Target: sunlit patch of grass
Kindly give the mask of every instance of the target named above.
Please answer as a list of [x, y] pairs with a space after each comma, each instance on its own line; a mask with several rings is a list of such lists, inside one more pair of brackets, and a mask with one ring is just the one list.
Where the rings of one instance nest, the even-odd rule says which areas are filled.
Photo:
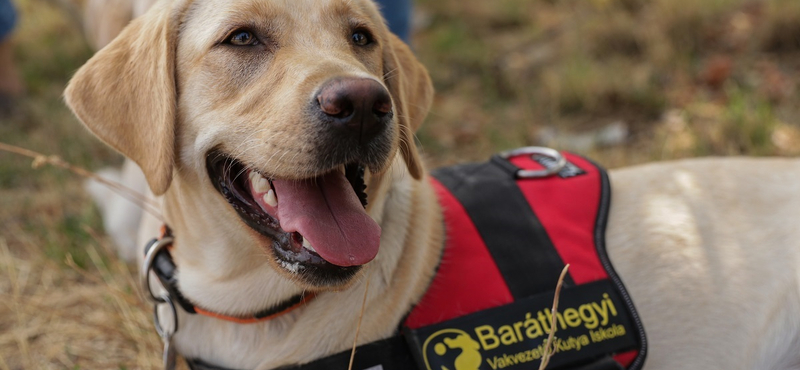
[[[773, 108], [768, 101], [757, 96], [747, 89], [732, 85], [727, 90], [728, 98], [724, 101], [708, 101], [695, 103], [682, 110], [673, 110], [664, 115], [657, 131], [658, 144], [654, 153], [655, 159], [674, 158], [715, 155], [775, 155], [798, 152], [785, 146], [798, 143], [800, 136], [797, 129], [782, 123], [776, 118]], [[775, 136], [778, 129], [780, 135]]]
[[727, 138], [722, 140], [732, 143], [732, 154], [746, 154], [763, 155], [774, 154], [775, 149], [771, 139], [773, 131], [777, 123], [771, 106], [768, 102], [753, 96], [744, 91], [735, 88], [728, 92], [729, 98], [724, 118], [727, 125], [725, 132]]
[[557, 75], [546, 80], [543, 93], [539, 98], [543, 101], [550, 101], [551, 107], [547, 110], [558, 114], [552, 118], [575, 116], [593, 116], [598, 118], [617, 115], [623, 118], [640, 119], [655, 119], [662, 113], [666, 103], [663, 92], [651, 69], [647, 66], [622, 58], [609, 59], [602, 62], [595, 62], [584, 55], [574, 57], [555, 67]]

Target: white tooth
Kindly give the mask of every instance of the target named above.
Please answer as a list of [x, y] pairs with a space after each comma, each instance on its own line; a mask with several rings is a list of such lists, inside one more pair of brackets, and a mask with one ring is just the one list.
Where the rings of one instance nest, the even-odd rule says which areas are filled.
[[277, 207], [278, 203], [277, 197], [276, 196], [274, 191], [275, 190], [269, 189], [267, 193], [263, 196], [263, 201], [272, 207]]
[[259, 193], [264, 193], [270, 190], [271, 190], [269, 184], [268, 180], [258, 175], [258, 177], [252, 180], [254, 190]]
[[316, 251], [313, 247], [307, 240], [305, 237], [303, 237], [302, 246], [307, 249], [316, 253]]

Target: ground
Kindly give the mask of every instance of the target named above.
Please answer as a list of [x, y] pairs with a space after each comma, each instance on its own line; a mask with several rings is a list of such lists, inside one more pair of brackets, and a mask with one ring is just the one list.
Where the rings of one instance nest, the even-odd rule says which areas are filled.
[[[433, 110], [418, 137], [431, 166], [484, 159], [495, 151], [528, 145], [547, 145], [579, 152], [610, 168], [658, 160], [714, 155], [795, 155], [800, 153], [800, 101], [797, 94], [800, 71], [800, 3], [796, 0], [745, 1], [740, 0], [418, 0], [415, 16], [414, 49], [431, 72], [437, 92]], [[96, 210], [82, 189], [82, 178], [60, 169], [44, 166], [33, 169], [31, 160], [10, 153], [0, 154], [0, 369], [119, 369], [158, 368], [160, 343], [151, 326], [149, 308], [138, 299], [132, 268], [115, 259]], [[67, 0], [17, 0], [23, 16], [15, 36], [17, 56], [28, 89], [25, 97], [18, 101], [10, 115], [0, 117], [0, 141], [53, 155], [90, 170], [120, 164], [123, 159], [87, 133], [63, 104], [61, 95], [68, 78], [91, 54], [74, 17], [63, 5]]]

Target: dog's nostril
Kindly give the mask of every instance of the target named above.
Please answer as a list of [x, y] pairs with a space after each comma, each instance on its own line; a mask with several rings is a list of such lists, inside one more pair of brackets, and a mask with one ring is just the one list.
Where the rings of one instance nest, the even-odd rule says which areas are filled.
[[317, 98], [321, 110], [326, 114], [332, 117], [339, 118], [346, 118], [353, 114], [353, 103], [341, 95], [337, 94], [320, 94]]
[[375, 102], [373, 106], [373, 113], [380, 117], [384, 117], [392, 111], [392, 103], [390, 97], [386, 94], [380, 94], [379, 98]]

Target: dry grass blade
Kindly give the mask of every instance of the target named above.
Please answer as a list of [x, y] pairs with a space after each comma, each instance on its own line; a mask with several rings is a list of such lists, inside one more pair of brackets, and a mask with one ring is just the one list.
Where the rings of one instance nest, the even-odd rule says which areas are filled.
[[370, 282], [369, 275], [367, 275], [367, 280], [364, 293], [362, 304], [359, 316], [355, 334], [350, 358], [348, 368], [348, 370], [352, 370], [353, 363], [357, 344], [357, 341], [364, 312], [365, 310], [366, 301], [368, 294]]
[[556, 287], [551, 314], [552, 317], [550, 325], [551, 329], [545, 344], [541, 362], [538, 370], [544, 370], [547, 366], [551, 357], [554, 353], [553, 341], [555, 332], [557, 328], [556, 315], [558, 307], [560, 292], [567, 272], [569, 268], [569, 263], [563, 269], [558, 280]]
[[66, 169], [77, 175], [97, 181], [106, 186], [119, 195], [129, 200], [163, 222], [163, 218], [158, 210], [159, 208], [157, 204], [140, 193], [120, 183], [103, 178], [83, 168], [71, 164], [56, 156], [50, 156], [27, 149], [0, 142], [0, 151], [4, 151], [28, 157], [33, 159], [32, 167], [38, 168], [45, 164], [47, 164]]

